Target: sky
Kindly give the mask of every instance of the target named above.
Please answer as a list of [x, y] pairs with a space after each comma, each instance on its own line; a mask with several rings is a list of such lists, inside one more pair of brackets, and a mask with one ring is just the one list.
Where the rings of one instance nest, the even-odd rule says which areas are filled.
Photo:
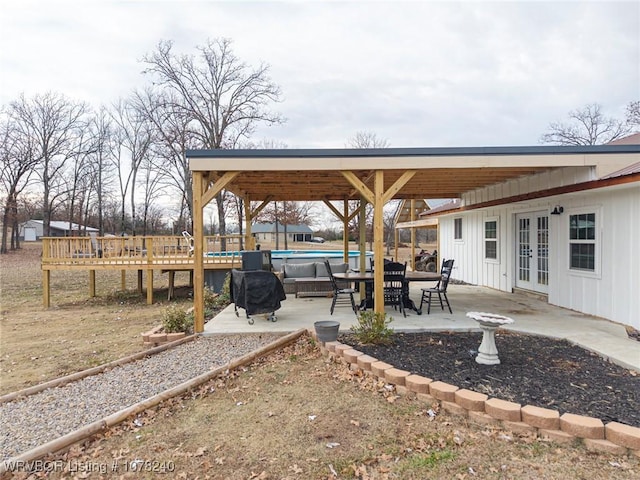
[[282, 90], [282, 101], [272, 107], [288, 120], [282, 125], [259, 128], [252, 140], [276, 141], [290, 148], [343, 148], [357, 132], [370, 131], [393, 147], [419, 147], [536, 145], [551, 122], [567, 120], [569, 112], [593, 103], [601, 104], [606, 115], [622, 119], [628, 102], [640, 99], [640, 1], [554, 2], [528, 1], [468, 2], [400, 1], [250, 1], [142, 0], [116, 1], [0, 0], [0, 105], [5, 105], [23, 94], [27, 97], [52, 91], [95, 106], [112, 103], [147, 83], [140, 58], [154, 50], [160, 40], [173, 40], [176, 53], [195, 53], [195, 47], [217, 37], [231, 38], [234, 53], [249, 65], [270, 64], [270, 77]]

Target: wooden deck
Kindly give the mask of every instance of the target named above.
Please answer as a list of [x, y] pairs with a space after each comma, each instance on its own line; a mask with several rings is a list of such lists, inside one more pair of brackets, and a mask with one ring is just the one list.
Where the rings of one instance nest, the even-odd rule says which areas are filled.
[[[89, 272], [89, 296], [95, 296], [95, 271], [118, 270], [122, 271], [121, 288], [125, 289], [125, 271], [130, 270], [138, 270], [138, 291], [142, 290], [142, 272], [148, 272], [147, 277], [147, 303], [153, 303], [153, 271], [169, 272], [169, 296], [173, 291], [175, 271], [190, 271], [192, 279], [194, 266], [193, 247], [189, 239], [182, 236], [136, 236], [134, 237], [79, 237], [43, 238], [42, 270], [43, 274], [43, 303], [46, 309], [50, 306], [50, 271], [63, 270], [85, 270]], [[240, 245], [241, 236], [237, 235], [217, 236], [205, 236], [204, 241], [205, 248], [204, 263], [204, 270], [228, 270], [241, 267]]]

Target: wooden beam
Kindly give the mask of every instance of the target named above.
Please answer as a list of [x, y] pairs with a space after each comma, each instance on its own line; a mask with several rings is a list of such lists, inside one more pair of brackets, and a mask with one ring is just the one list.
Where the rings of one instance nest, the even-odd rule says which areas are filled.
[[93, 269], [89, 271], [89, 296], [91, 297], [95, 297], [96, 295], [96, 271]]
[[[203, 258], [204, 228], [203, 222], [204, 214], [203, 209], [205, 205], [203, 191], [203, 173], [198, 171], [193, 171], [193, 200], [194, 256], [194, 333], [202, 333], [204, 330], [204, 262]], [[215, 192], [211, 197], [215, 196]]]
[[345, 213], [344, 214], [339, 211], [329, 200], [325, 198], [322, 201], [340, 221], [344, 222], [346, 217], [348, 213], [348, 209], [345, 209]]
[[[359, 245], [360, 259], [359, 263], [360, 269], [366, 271], [367, 267], [366, 262], [366, 208], [367, 202], [365, 198], [361, 196], [360, 203], [360, 207], [356, 210], [359, 214]], [[365, 282], [360, 282], [360, 299], [361, 301], [365, 299], [366, 287]]]
[[374, 253], [374, 311], [377, 313], [384, 313], [385, 308], [384, 301], [384, 283], [384, 228], [383, 217], [384, 195], [384, 171], [379, 170], [375, 172], [374, 191], [374, 212], [373, 221]]
[[[371, 171], [363, 178], [362, 182], [366, 185], [371, 181], [375, 173], [376, 172]], [[349, 193], [348, 197], [350, 198], [357, 194], [357, 190], [351, 190]]]
[[43, 295], [43, 308], [50, 308], [50, 270], [44, 270], [43, 268], [42, 273]]
[[245, 250], [255, 250], [253, 235], [252, 237], [252, 221], [251, 204], [249, 196], [244, 196], [243, 201], [245, 224]]
[[[251, 222], [273, 199], [273, 195], [268, 195], [262, 202], [262, 203], [253, 210], [250, 211], [250, 218]], [[250, 202], [248, 202], [249, 204], [249, 208], [250, 206]]]
[[[207, 188], [202, 197], [202, 203], [203, 207], [207, 205], [211, 200], [235, 178], [238, 176], [239, 172], [225, 172], [222, 176]], [[194, 200], [195, 203], [195, 197]]]
[[146, 291], [147, 303], [148, 305], [152, 305], [153, 303], [154, 273], [154, 269], [148, 269], [146, 270], [147, 280], [147, 287], [146, 285], [147, 293]]
[[394, 183], [391, 187], [384, 192], [383, 199], [383, 205], [392, 199], [402, 188], [409, 181], [413, 178], [416, 173], [416, 170], [408, 170], [403, 173]]
[[343, 258], [345, 263], [349, 264], [349, 252], [348, 237], [349, 239], [348, 230], [348, 222], [347, 218], [348, 212], [348, 200], [344, 199], [343, 203], [343, 207], [344, 215], [342, 215], [343, 227]]
[[[410, 259], [412, 270], [416, 271], [415, 270], [415, 258], [416, 228], [410, 229], [411, 237], [411, 261]], [[413, 198], [410, 202], [410, 219], [412, 222], [415, 221], [416, 209], [416, 202]], [[397, 235], [398, 233], [398, 229], [395, 229]]]
[[394, 257], [395, 261], [399, 261], [399, 249], [398, 245], [399, 241], [399, 231], [396, 229], [394, 229]]
[[366, 184], [361, 181], [353, 172], [347, 171], [341, 171], [341, 173], [358, 192], [362, 196], [370, 203], [375, 204], [375, 198], [373, 192], [368, 188]]
[[175, 272], [174, 270], [170, 270], [169, 272], [168, 270], [168, 284], [169, 282], [168, 289], [168, 300], [172, 299], [174, 295], [175, 285]]
[[[43, 304], [44, 308], [50, 308], [50, 270], [46, 270], [42, 269], [43, 299]], [[48, 239], [43, 239], [43, 247], [42, 260], [48, 260], [51, 255], [50, 248], [50, 244]]]

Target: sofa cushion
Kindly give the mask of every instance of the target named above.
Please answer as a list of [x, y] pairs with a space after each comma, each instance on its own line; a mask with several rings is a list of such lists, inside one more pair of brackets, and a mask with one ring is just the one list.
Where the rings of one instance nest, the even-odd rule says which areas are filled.
[[340, 263], [338, 264], [331, 264], [331, 268], [333, 273], [344, 273], [348, 271], [349, 269], [349, 264], [345, 263]]
[[[328, 273], [325, 264], [322, 262], [316, 262], [316, 277], [320, 278], [323, 277], [328, 277]], [[346, 263], [341, 263], [335, 264], [331, 263], [331, 269], [333, 273], [345, 273], [349, 269], [349, 265]]]
[[328, 273], [325, 265], [324, 262], [315, 262], [316, 272], [316, 277], [328, 277]]
[[314, 263], [288, 264], [284, 263], [282, 267], [284, 275], [284, 278], [294, 278], [315, 277], [316, 267]]

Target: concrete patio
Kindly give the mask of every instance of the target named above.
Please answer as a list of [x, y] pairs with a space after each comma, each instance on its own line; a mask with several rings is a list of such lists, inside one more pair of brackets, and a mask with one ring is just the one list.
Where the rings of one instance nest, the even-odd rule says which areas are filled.
[[[640, 371], [640, 342], [630, 339], [624, 326], [613, 322], [553, 306], [538, 298], [518, 293], [506, 293], [482, 287], [450, 284], [447, 291], [454, 314], [441, 310], [438, 299], [427, 316], [425, 304], [422, 316], [407, 310], [407, 318], [389, 306], [386, 311], [393, 319], [390, 327], [397, 331], [479, 331], [477, 322], [466, 317], [466, 312], [475, 311], [495, 313], [513, 318], [515, 323], [505, 328], [509, 330], [567, 340], [599, 354], [617, 364]], [[244, 309], [238, 309], [239, 317], [235, 315], [233, 303], [205, 324], [204, 334], [231, 333], [289, 332], [304, 328], [312, 330], [315, 320], [335, 320], [340, 322], [340, 332], [347, 332], [357, 321], [356, 316], [348, 306], [337, 306], [333, 315], [329, 314], [330, 298], [315, 297], [297, 298], [290, 294], [276, 313], [277, 322], [267, 321], [266, 315], [254, 315], [254, 325], [248, 324]], [[430, 283], [411, 282], [411, 298], [419, 304], [422, 287], [433, 286]]]

